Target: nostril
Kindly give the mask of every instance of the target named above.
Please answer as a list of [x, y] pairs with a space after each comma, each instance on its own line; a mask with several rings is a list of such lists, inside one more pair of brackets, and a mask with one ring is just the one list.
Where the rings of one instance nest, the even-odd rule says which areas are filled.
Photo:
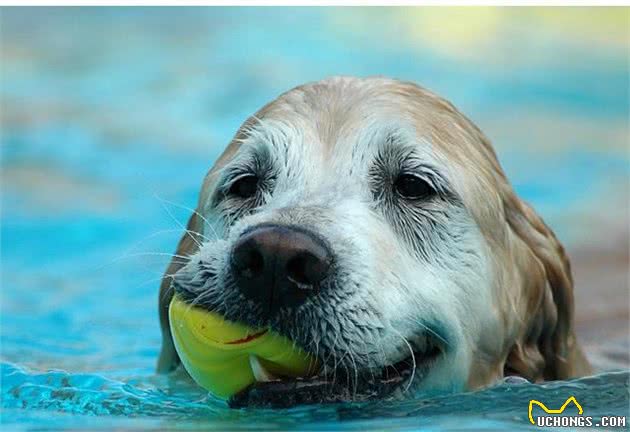
[[328, 266], [328, 262], [327, 261], [307, 252], [301, 252], [287, 261], [286, 268], [287, 276], [290, 281], [299, 285], [313, 285], [319, 282], [325, 277]]
[[243, 276], [247, 277], [252, 278], [259, 276], [263, 272], [264, 264], [264, 259], [261, 253], [257, 250], [251, 250], [247, 255], [246, 261], [246, 266], [243, 270]]
[[264, 258], [261, 252], [256, 247], [242, 247], [237, 250], [233, 256], [233, 262], [234, 268], [238, 275], [238, 276], [250, 279], [258, 277], [264, 272]]

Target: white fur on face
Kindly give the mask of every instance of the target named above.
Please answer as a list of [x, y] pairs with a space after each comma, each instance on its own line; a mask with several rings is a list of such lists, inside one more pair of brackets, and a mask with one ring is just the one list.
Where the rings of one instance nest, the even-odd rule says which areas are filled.
[[[431, 140], [408, 119], [384, 100], [368, 104], [331, 107], [339, 101], [322, 101], [322, 106], [311, 106], [298, 95], [281, 106], [282, 115], [260, 120], [250, 127], [237, 153], [221, 170], [213, 190], [204, 199], [204, 216], [212, 223], [205, 226], [204, 236], [218, 240], [207, 242], [175, 278], [196, 296], [196, 302], [224, 313], [228, 318], [256, 325], [268, 325], [291, 338], [304, 348], [327, 360], [326, 367], [371, 370], [398, 362], [410, 355], [410, 345], [422, 345], [428, 335], [440, 344], [444, 352], [422, 377], [416, 377], [414, 388], [451, 391], [463, 389], [466, 385], [477, 344], [498, 331], [497, 317], [493, 301], [491, 261], [484, 238], [453, 187], [460, 182], [455, 171], [431, 144]], [[252, 301], [244, 298], [230, 280], [228, 264], [233, 245], [243, 231], [262, 223], [286, 224], [304, 228], [316, 233], [330, 245], [334, 258], [334, 271], [318, 294], [294, 310], [281, 311], [280, 315], [264, 322]], [[439, 193], [425, 202], [401, 203], [388, 195], [392, 193], [391, 179], [402, 169], [412, 171], [425, 178]], [[241, 174], [252, 170], [265, 179], [265, 188], [250, 206], [225, 197], [225, 189]]]

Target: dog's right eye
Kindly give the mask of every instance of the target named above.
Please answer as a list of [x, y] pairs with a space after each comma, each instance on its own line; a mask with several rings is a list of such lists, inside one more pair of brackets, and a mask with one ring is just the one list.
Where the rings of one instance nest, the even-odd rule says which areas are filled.
[[407, 199], [413, 200], [417, 200], [430, 197], [436, 193], [429, 183], [422, 179], [414, 175], [406, 174], [402, 174], [394, 181], [394, 188], [399, 195]]
[[257, 176], [253, 175], [247, 175], [240, 178], [233, 183], [229, 189], [228, 194], [234, 196], [244, 199], [253, 197], [257, 192], [259, 180]]

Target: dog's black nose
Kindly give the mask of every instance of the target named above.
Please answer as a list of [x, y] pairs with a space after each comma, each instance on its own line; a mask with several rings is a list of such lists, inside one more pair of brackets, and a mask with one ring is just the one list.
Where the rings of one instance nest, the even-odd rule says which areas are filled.
[[245, 232], [235, 244], [231, 259], [232, 270], [237, 286], [245, 296], [261, 304], [266, 312], [272, 312], [283, 307], [290, 307], [299, 305], [311, 294], [317, 291], [319, 283], [327, 276], [331, 263], [331, 252], [324, 242], [308, 231], [288, 226], [274, 225], [260, 225]]

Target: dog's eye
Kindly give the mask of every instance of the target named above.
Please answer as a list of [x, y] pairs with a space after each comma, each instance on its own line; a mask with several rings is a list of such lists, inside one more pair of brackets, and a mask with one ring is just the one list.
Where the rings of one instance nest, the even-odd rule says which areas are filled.
[[258, 184], [259, 180], [257, 176], [253, 175], [247, 175], [235, 181], [231, 186], [228, 193], [234, 196], [245, 199], [246, 198], [250, 198], [255, 195], [258, 188]]
[[397, 193], [404, 198], [408, 199], [417, 200], [429, 197], [434, 195], [435, 191], [431, 185], [422, 179], [414, 175], [408, 174], [400, 174], [394, 182], [394, 188]]

